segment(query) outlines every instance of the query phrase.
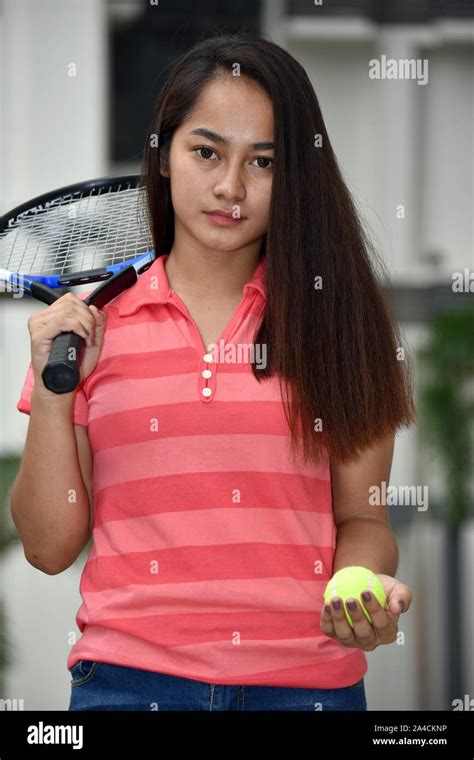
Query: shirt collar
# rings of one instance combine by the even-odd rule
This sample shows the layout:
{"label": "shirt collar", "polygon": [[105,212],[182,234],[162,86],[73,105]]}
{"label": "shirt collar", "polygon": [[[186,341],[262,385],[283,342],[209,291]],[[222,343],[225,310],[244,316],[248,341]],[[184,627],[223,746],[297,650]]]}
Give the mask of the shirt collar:
{"label": "shirt collar", "polygon": [[[133,286],[122,293],[119,299],[118,308],[118,313],[120,317],[133,314],[142,306],[146,304],[163,304],[171,300],[172,294],[164,265],[169,254],[162,254],[153,263],[148,270],[139,276],[138,280]],[[261,293],[264,299],[266,299],[264,280],[264,275],[266,264],[265,255],[260,261],[251,279],[244,286],[243,293],[247,294],[250,289],[255,288]]]}

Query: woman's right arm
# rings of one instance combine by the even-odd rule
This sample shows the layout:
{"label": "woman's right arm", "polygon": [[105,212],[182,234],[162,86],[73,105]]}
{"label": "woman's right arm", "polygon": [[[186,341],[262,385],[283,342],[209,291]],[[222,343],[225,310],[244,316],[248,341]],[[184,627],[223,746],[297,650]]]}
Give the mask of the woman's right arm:
{"label": "woman's right arm", "polygon": [[76,391],[64,394],[55,394],[46,389],[42,381],[41,374],[49,356],[52,340],[62,331],[72,330],[86,339],[86,347],[80,369],[81,380],[85,379],[94,369],[99,358],[104,338],[106,315],[93,306],[89,307],[73,294],[68,293],[48,307],[30,317],[28,323],[31,339],[32,366],[35,380],[31,398],[30,418],[22,461],[12,489],[11,498],[11,514],[23,544],[26,559],[35,567],[50,575],[60,573],[73,564],[91,536],[92,489],[92,456],[86,427],[74,424],[74,407]]}
{"label": "woman's right arm", "polygon": [[23,457],[11,494],[11,514],[23,544],[24,554],[30,564],[48,574],[56,574],[62,572],[73,564],[90,538],[92,457],[86,427],[73,424],[73,399],[64,400],[61,396],[51,400],[33,392],[27,436]]}

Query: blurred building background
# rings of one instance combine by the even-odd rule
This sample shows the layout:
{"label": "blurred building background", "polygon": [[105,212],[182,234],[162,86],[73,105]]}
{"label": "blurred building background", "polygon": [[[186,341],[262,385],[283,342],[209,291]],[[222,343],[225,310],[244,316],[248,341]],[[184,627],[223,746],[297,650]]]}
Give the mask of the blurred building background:
{"label": "blurred building background", "polygon": [[[168,0],[0,0],[0,214],[36,195],[64,185],[104,175],[138,171],[151,110],[172,63],[206,32],[247,30],[259,32],[284,46],[305,68],[315,88],[331,140],[346,181],[391,274],[390,294],[407,342],[415,358],[433,336],[433,323],[439,315],[456,315],[472,307],[472,292],[453,292],[453,274],[473,270],[473,186],[474,24],[473,3],[454,0],[325,0],[321,6],[310,0],[236,0],[232,2]],[[398,435],[390,484],[429,490],[429,505],[392,505],[389,510],[401,553],[397,576],[413,589],[414,601],[409,613],[399,619],[404,641],[369,652],[366,685],[369,710],[452,710],[454,699],[474,698],[474,600],[471,581],[474,576],[474,512],[471,500],[455,521],[444,471],[449,452],[428,448],[422,424]],[[86,551],[66,573],[49,577],[27,564],[8,512],[8,486],[24,444],[29,418],[16,410],[30,355],[27,317],[44,306],[28,300],[14,304],[0,295],[0,460],[4,502],[0,535],[0,555],[3,653],[0,657],[0,699],[22,699],[24,709],[67,709],[70,691],[67,655],[78,634],[74,617],[80,605],[79,582]],[[369,61],[383,57],[428,61],[428,81],[369,79]],[[417,361],[415,394],[418,402],[424,386],[437,380]],[[473,404],[471,395],[464,414],[471,444]],[[460,422],[453,419],[446,439],[457,441]],[[458,388],[457,377],[449,377],[457,361],[446,367],[446,380]],[[454,578],[458,559],[459,583],[454,591],[447,580]],[[472,356],[467,363],[467,381],[473,385]],[[453,605],[455,592],[465,601],[459,612]],[[455,353],[457,338],[467,341],[460,328],[451,343]],[[467,488],[473,489],[472,470]]]}

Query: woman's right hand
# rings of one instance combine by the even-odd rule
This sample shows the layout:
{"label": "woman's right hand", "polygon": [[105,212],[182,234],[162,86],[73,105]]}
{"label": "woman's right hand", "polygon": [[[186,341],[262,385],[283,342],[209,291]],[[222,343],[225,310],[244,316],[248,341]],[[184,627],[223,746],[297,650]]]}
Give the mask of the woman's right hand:
{"label": "woman's right hand", "polygon": [[[41,388],[41,394],[47,394],[52,397],[58,397],[55,393],[45,388],[41,375],[44,367],[48,360],[54,338],[62,332],[73,332],[84,338],[86,344],[81,364],[79,369],[81,382],[89,376],[94,369],[98,361],[103,343],[107,315],[94,305],[88,306],[73,293],[69,292],[44,309],[36,312],[29,317],[28,322],[31,344],[31,360],[35,381]],[[65,396],[70,394],[59,394]]]}

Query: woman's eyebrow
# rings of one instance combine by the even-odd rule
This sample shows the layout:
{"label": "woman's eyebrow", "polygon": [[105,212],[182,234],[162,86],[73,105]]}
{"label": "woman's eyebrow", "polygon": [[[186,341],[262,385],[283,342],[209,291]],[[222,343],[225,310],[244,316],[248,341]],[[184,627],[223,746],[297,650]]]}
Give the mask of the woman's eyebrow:
{"label": "woman's eyebrow", "polygon": [[[205,128],[196,128],[189,133],[189,135],[194,135],[192,134],[200,135],[215,143],[226,146],[230,145],[230,140],[227,138]],[[274,150],[274,142],[257,142],[250,144],[250,147],[255,150]]]}

